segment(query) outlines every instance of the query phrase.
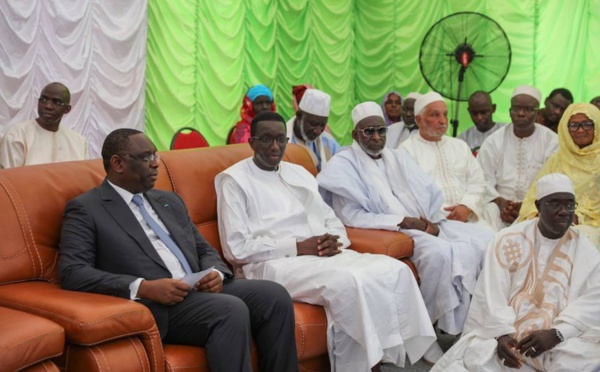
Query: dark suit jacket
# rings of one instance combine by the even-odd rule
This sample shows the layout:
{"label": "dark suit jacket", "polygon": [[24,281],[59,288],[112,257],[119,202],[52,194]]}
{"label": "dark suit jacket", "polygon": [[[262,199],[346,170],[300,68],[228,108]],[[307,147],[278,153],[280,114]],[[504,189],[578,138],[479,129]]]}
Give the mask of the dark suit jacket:
{"label": "dark suit jacket", "polygon": [[[129,285],[138,278],[149,280],[172,277],[169,271],[137,220],[129,207],[115,189],[105,180],[101,185],[69,201],[65,209],[59,248],[58,272],[62,287],[71,290],[83,291],[130,298]],[[184,254],[194,272],[213,266],[230,278],[232,274],[215,249],[210,246],[201,235],[191,220],[182,199],[175,193],[156,190],[150,190],[144,194],[168,230],[172,238],[178,245]],[[168,319],[168,307],[149,300],[141,300],[145,305],[149,307],[153,314],[162,337],[166,334]]]}

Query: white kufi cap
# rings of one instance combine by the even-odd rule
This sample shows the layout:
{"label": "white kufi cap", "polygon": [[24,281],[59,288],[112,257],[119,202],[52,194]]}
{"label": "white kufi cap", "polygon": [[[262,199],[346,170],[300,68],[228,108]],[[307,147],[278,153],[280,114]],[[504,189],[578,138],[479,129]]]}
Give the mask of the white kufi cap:
{"label": "white kufi cap", "polygon": [[331,96],[328,94],[316,89],[307,89],[304,94],[298,106],[300,110],[309,114],[325,117],[329,117],[330,112]]}
{"label": "white kufi cap", "polygon": [[352,118],[355,126],[363,119],[368,117],[375,116],[380,117],[385,120],[382,109],[380,105],[371,101],[367,101],[369,102],[364,102],[357,105],[355,107],[352,111]]}
{"label": "white kufi cap", "polygon": [[445,102],[443,98],[440,94],[436,92],[431,91],[427,93],[420,96],[416,101],[414,107],[414,115],[420,115],[426,106],[432,103],[440,101]]}
{"label": "white kufi cap", "polygon": [[541,97],[542,99],[541,93],[538,89],[532,86],[527,85],[523,85],[515,88],[511,97],[512,98],[518,95],[524,94],[532,97],[538,101],[538,104],[541,103]]}
{"label": "white kufi cap", "polygon": [[558,193],[569,193],[574,195],[574,189],[573,184],[570,178],[564,174],[558,173],[552,173],[547,175],[540,178],[537,182],[537,200],[541,199],[551,194]]}

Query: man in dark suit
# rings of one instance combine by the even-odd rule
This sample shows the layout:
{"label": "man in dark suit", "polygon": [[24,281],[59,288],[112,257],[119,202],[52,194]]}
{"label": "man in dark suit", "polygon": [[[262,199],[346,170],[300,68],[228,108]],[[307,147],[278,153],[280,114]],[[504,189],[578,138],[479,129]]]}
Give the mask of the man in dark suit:
{"label": "man in dark suit", "polygon": [[[211,371],[251,371],[250,343],[252,334],[257,344],[261,371],[298,371],[298,366],[294,334],[294,316],[292,300],[286,290],[278,284],[268,281],[235,279],[216,251],[206,242],[192,222],[183,202],[177,194],[152,189],[158,176],[159,157],[153,144],[143,133],[132,129],[117,129],[108,135],[103,145],[102,155],[107,177],[100,186],[85,193],[70,201],[65,208],[60,244],[58,268],[62,287],[66,289],[106,294],[140,301],[153,312],[163,342],[207,347]],[[211,268],[215,268],[192,288],[181,279],[186,274]]]}

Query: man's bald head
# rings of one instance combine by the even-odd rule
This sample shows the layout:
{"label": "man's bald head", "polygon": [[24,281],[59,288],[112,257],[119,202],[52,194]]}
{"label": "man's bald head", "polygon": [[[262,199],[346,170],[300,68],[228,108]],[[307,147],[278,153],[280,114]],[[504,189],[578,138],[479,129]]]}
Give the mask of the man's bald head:
{"label": "man's bald head", "polygon": [[492,116],[496,109],[496,105],[492,103],[491,96],[486,91],[476,91],[469,97],[468,104],[468,110],[473,122],[479,132],[486,132],[492,128],[495,124]]}
{"label": "man's bald head", "polygon": [[70,104],[70,100],[71,96],[70,91],[65,85],[59,82],[52,82],[44,87],[42,91],[43,92],[46,90],[50,89],[54,91],[60,92],[62,97],[62,101],[66,104]]}
{"label": "man's bald head", "polygon": [[477,91],[470,95],[468,102],[470,104],[474,102],[488,103],[491,104],[492,102],[491,97],[488,92],[482,91]]}
{"label": "man's bald head", "polygon": [[36,120],[41,127],[47,130],[57,132],[63,116],[71,111],[70,98],[71,98],[69,89],[63,84],[56,81],[45,86],[42,90],[38,99],[38,117]]}

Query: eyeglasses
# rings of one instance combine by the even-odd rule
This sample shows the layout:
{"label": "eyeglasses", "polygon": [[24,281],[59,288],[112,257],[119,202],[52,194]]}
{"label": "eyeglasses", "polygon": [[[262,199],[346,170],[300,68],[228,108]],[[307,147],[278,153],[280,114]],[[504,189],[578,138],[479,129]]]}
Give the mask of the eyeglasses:
{"label": "eyeglasses", "polygon": [[139,155],[121,154],[121,156],[129,157],[130,158],[135,160],[142,161],[148,163],[150,163],[154,161],[160,161],[161,156],[158,154],[154,153],[154,154],[143,155]]}
{"label": "eyeglasses", "polygon": [[568,212],[574,212],[579,204],[577,202],[571,201],[565,203],[554,200],[550,200],[552,201],[545,201],[544,203],[550,210],[554,211],[558,211],[562,208],[564,207]]}
{"label": "eyeglasses", "polygon": [[585,121],[587,122],[573,123],[569,123],[567,124],[569,132],[575,132],[579,130],[579,128],[583,128],[585,131],[589,131],[594,129],[594,122],[590,121]]}
{"label": "eyeglasses", "polygon": [[274,137],[268,136],[253,136],[252,139],[257,140],[262,144],[265,145],[271,145],[275,140],[277,144],[281,146],[286,144],[289,140],[289,137],[283,136]]}
{"label": "eyeglasses", "polygon": [[58,107],[62,107],[67,105],[67,104],[59,99],[52,99],[45,96],[41,96],[38,100],[38,103],[41,104],[45,104],[48,102],[50,102],[53,106]]}
{"label": "eyeglasses", "polygon": [[514,113],[518,113],[522,111],[527,114],[530,114],[537,110],[537,108],[536,107],[528,106],[511,106],[510,109],[510,111]]}
{"label": "eyeglasses", "polygon": [[373,136],[376,132],[381,136],[385,136],[387,134],[388,128],[386,127],[367,127],[359,130],[366,136],[369,137]]}

